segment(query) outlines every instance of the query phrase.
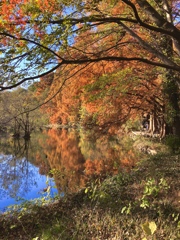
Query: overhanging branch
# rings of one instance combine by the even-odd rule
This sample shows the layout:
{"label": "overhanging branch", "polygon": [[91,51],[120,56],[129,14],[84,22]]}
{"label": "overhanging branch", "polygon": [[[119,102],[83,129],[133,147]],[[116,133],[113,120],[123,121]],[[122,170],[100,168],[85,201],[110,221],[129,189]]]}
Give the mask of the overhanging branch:
{"label": "overhanging branch", "polygon": [[132,61],[141,62],[145,63],[149,65],[156,66],[168,69],[171,69],[180,72],[180,67],[176,65],[175,66],[173,65],[164,64],[159,62],[152,61],[144,58],[134,57],[129,58],[125,57],[108,56],[104,57],[91,59],[90,58],[82,59],[73,59],[67,60],[65,59],[58,64],[53,68],[46,72],[42,74],[34,76],[35,77],[28,77],[23,79],[19,82],[10,86],[4,87],[6,86],[0,86],[0,91],[2,91],[15,88],[16,87],[27,81],[32,80],[34,80],[44,76],[54,71],[63,65],[74,65],[90,63],[104,61],[130,61],[128,62]]}
{"label": "overhanging branch", "polygon": [[34,80],[38,79],[49,74],[50,73],[54,71],[59,67],[60,67],[61,63],[58,64],[54,67],[48,71],[45,72],[41,74],[34,76],[25,78],[18,82],[10,86],[0,86],[0,91],[9,90],[14,88],[17,87],[23,83],[27,81]]}

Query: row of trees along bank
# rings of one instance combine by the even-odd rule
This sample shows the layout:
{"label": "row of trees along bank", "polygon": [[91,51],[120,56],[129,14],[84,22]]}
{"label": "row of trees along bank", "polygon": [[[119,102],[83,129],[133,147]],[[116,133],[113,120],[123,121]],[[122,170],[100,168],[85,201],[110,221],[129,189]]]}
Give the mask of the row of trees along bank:
{"label": "row of trees along bank", "polygon": [[[180,136],[179,84],[180,80],[180,41],[179,10],[180,4],[178,0],[129,0],[111,1],[107,0],[97,1],[65,1],[54,0],[49,2],[41,0],[24,1],[18,0],[8,2],[4,0],[1,4],[0,30],[2,55],[0,64],[3,73],[0,86],[1,92],[32,80],[41,79],[38,89],[40,95],[46,92],[48,105],[45,109],[51,116],[51,122],[56,122],[64,124],[71,122],[91,123],[106,126],[114,123],[121,125],[129,119],[133,119],[139,114],[146,112],[151,112],[151,122],[150,129],[152,133],[158,132],[162,137],[169,132]],[[46,81],[50,73],[54,74],[52,82]]]}

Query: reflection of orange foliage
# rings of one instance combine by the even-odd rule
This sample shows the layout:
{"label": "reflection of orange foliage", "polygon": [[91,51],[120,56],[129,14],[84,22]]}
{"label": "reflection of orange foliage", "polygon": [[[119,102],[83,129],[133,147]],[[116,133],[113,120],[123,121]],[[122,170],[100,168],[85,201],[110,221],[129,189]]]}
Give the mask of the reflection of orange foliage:
{"label": "reflection of orange foliage", "polygon": [[83,165],[84,161],[84,159],[78,146],[78,141],[77,134],[74,132],[68,132],[68,131],[64,129],[60,130],[54,130],[52,129],[48,131],[48,135],[50,136],[47,141],[47,145],[45,147],[45,152],[47,156],[47,159],[50,165],[50,168],[56,170],[57,174],[54,175],[55,181],[57,186],[60,191],[66,191],[66,187],[69,191],[77,191],[78,188],[83,186],[84,185],[84,181],[82,177],[80,177],[84,169]]}
{"label": "reflection of orange foliage", "polygon": [[108,159],[103,160],[99,160],[97,159],[93,160],[87,159],[84,165],[85,167],[85,173],[87,176],[100,175],[114,174],[117,173],[117,168],[114,167],[114,161],[113,159],[107,160]]}
{"label": "reflection of orange foliage", "polygon": [[122,166],[126,167],[128,170],[135,166],[135,165],[137,161],[137,159],[133,151],[131,150],[129,150],[123,158],[122,156],[121,162]]}
{"label": "reflection of orange foliage", "polygon": [[127,152],[123,145],[124,144],[119,144],[115,141],[110,141],[107,135],[103,135],[93,139],[93,135],[82,135],[80,140],[78,133],[74,130],[69,131],[65,129],[59,130],[54,130],[52,129],[48,131],[49,138],[47,138],[46,142],[42,142],[44,149],[44,161],[42,161],[42,153],[37,153],[36,159],[40,162],[41,171],[45,171],[54,170],[52,173],[54,177],[57,187],[60,192],[67,192],[65,191],[74,192],[80,188],[84,187],[86,183],[91,177],[97,176],[104,176],[118,174],[118,172],[124,170],[124,169],[129,170],[135,165],[137,159],[135,154],[132,149]]}
{"label": "reflection of orange foliage", "polygon": [[87,159],[85,163],[85,174],[88,175],[95,175],[100,174],[105,171],[105,166],[102,161],[103,160],[95,160],[93,161],[89,159]]}
{"label": "reflection of orange foliage", "polygon": [[[117,162],[114,160],[115,155],[111,155],[112,157],[108,159],[102,160],[96,160],[98,159],[93,160],[87,159],[84,165],[85,167],[85,174],[88,176],[99,175],[116,174],[118,173],[118,169],[123,169],[121,168],[128,170],[132,169],[132,167],[134,167],[137,160],[137,159],[133,151],[131,150],[127,153],[121,152],[121,156]],[[112,150],[111,152],[110,150],[109,153],[113,154]],[[116,168],[115,166],[116,164]]]}

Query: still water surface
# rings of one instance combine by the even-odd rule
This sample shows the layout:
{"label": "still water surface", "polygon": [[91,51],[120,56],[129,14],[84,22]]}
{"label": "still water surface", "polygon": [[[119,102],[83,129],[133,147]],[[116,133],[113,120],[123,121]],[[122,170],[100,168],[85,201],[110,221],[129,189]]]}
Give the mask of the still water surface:
{"label": "still water surface", "polygon": [[116,138],[109,135],[103,135],[99,136],[95,133],[63,129],[61,130],[52,130],[42,133],[34,134],[28,142],[23,139],[17,140],[0,137],[0,212],[3,212],[10,205],[19,203],[23,200],[29,200],[44,196],[48,193],[46,193],[47,188],[51,190],[47,192],[52,196],[63,195],[67,192],[76,192],[79,188],[84,186],[88,180],[94,176],[108,174],[115,174],[124,169],[128,170],[136,163],[136,154],[130,149],[128,149],[128,143],[120,141]]}

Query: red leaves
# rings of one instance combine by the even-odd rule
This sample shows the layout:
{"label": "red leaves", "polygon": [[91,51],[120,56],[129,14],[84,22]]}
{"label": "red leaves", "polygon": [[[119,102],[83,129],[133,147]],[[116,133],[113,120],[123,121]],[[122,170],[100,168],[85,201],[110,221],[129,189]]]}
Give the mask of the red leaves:
{"label": "red leaves", "polygon": [[[13,0],[9,1],[5,0],[2,0],[1,8],[0,9],[1,21],[0,26],[6,31],[4,32],[8,32],[16,36],[21,35],[20,32],[24,30],[26,23],[27,17],[24,13],[23,8],[22,10],[21,6],[23,3],[23,1],[19,0]],[[5,45],[6,45],[5,42],[0,42]]]}

